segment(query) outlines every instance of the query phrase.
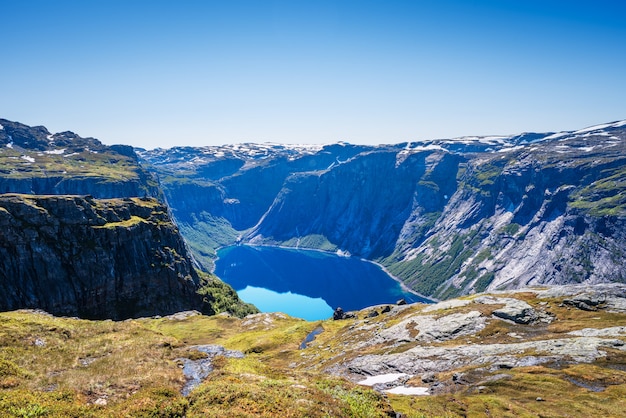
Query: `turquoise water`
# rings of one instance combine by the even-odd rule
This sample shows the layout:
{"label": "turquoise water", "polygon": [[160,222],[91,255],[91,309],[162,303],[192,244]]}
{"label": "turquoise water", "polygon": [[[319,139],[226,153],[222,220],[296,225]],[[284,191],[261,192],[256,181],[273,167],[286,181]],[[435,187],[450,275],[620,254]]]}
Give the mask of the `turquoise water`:
{"label": "turquoise water", "polygon": [[345,311],[355,310],[378,304],[394,303],[402,298],[409,302],[431,302],[405,290],[377,265],[357,258],[339,256],[331,253],[309,250],[288,249],[275,247],[258,247],[241,245],[228,247],[219,250],[215,273],[238,292],[241,299],[255,305],[263,312],[283,312],[295,317],[311,320],[327,319],[331,317],[335,308],[340,307]]}

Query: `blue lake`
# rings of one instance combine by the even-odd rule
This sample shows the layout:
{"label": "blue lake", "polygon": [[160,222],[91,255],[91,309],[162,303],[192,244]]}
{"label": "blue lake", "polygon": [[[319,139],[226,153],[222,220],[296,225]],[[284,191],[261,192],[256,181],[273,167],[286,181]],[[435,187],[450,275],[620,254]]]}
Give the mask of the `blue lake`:
{"label": "blue lake", "polygon": [[378,304],[394,303],[403,297],[407,302],[431,302],[405,290],[377,265],[354,257],[345,257],[319,251],[242,245],[227,247],[219,250],[215,271],[216,275],[229,284],[237,291],[241,299],[255,305],[263,312],[283,312],[295,317],[311,320],[327,319],[331,317],[335,308],[340,307],[345,311],[355,310]]}

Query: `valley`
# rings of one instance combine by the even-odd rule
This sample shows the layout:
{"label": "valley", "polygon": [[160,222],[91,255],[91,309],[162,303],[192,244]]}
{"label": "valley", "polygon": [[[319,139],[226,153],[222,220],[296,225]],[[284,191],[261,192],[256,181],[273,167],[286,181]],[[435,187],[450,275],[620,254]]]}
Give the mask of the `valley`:
{"label": "valley", "polygon": [[275,144],[245,144],[233,146],[137,150],[143,163],[158,176],[171,210],[196,259],[206,269],[213,269],[217,248],[241,243],[317,249],[354,255],[380,263],[412,290],[438,300],[488,290],[513,289],[531,285],[618,282],[626,281],[626,187],[624,171],[626,164],[626,122],[621,121],[569,132],[535,133],[495,137],[471,137],[377,146],[358,146],[342,143],[320,146],[290,146]]}
{"label": "valley", "polygon": [[[53,135],[45,129],[0,119],[0,364],[0,415],[10,417],[170,417],[239,416],[464,417],[620,416],[626,407],[626,224],[626,122],[615,122],[570,132],[462,138],[372,147],[340,143],[323,146],[256,144],[140,150],[121,145],[111,146],[68,132]],[[295,304],[321,303],[322,315],[305,319],[279,312],[262,312],[241,300],[235,291],[297,296]],[[373,263],[381,265],[405,286],[394,281]]]}

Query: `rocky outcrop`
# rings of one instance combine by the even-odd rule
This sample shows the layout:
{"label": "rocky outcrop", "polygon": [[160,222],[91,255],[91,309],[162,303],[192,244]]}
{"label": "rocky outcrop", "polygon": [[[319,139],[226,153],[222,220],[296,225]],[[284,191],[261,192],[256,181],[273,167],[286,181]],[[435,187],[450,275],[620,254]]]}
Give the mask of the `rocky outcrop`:
{"label": "rocky outcrop", "polygon": [[[626,284],[609,284],[594,286],[558,286],[548,289],[529,288],[515,293],[497,292],[493,294],[450,300],[427,306],[412,305],[398,306],[372,320],[363,309],[341,332],[340,341],[333,341],[330,357],[325,352],[322,362],[326,371],[348,377],[354,381],[387,392],[409,388],[420,393],[409,391],[405,393],[425,395],[463,390],[476,391],[484,384],[500,379],[511,379],[515,373],[537,367],[553,370],[564,370],[571,365],[592,363],[622,371],[622,359],[626,357],[626,329],[623,325],[623,316],[612,308],[626,301]],[[612,302],[596,304],[598,310],[591,315],[584,309],[564,304],[566,300],[590,299]],[[327,350],[327,341],[318,343],[321,351]],[[317,347],[312,343],[306,350]],[[313,356],[310,361],[314,363],[318,360]],[[582,324],[596,325],[591,327]]]}
{"label": "rocky outcrop", "polygon": [[0,195],[0,311],[24,308],[38,308],[57,315],[115,319],[171,313],[183,310],[198,309],[211,313],[196,292],[199,280],[178,230],[168,216],[166,206],[153,199],[123,199],[99,200],[88,197],[70,196],[34,196],[10,194]]}
{"label": "rocky outcrop", "polygon": [[71,131],[52,134],[43,126],[32,127],[0,118],[0,193],[89,195],[99,198],[134,197],[161,197],[161,192],[156,181],[150,173],[142,167],[132,147],[124,145],[107,146],[93,138],[83,138]]}
{"label": "rocky outcrop", "polygon": [[403,373],[414,376],[432,372],[440,372],[458,368],[461,366],[494,368],[492,370],[538,365],[557,361],[566,357],[577,363],[590,363],[606,355],[605,349],[614,349],[626,351],[623,340],[612,338],[588,337],[577,337],[504,344],[483,344],[461,345],[454,347],[416,347],[400,354],[372,355],[359,357],[349,362],[346,366],[351,373],[362,375],[376,375],[386,373]]}

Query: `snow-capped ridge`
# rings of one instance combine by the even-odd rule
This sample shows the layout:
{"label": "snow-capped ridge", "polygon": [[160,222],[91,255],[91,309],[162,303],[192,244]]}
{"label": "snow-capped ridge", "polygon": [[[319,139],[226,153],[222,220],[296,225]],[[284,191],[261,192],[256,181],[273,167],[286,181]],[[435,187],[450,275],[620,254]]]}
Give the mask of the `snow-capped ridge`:
{"label": "snow-capped ridge", "polygon": [[626,120],[621,120],[608,123],[590,126],[579,130],[573,131],[564,131],[555,133],[544,138],[545,140],[562,139],[572,137],[588,136],[592,134],[597,135],[611,136],[606,130],[610,130],[620,128],[626,125]]}

